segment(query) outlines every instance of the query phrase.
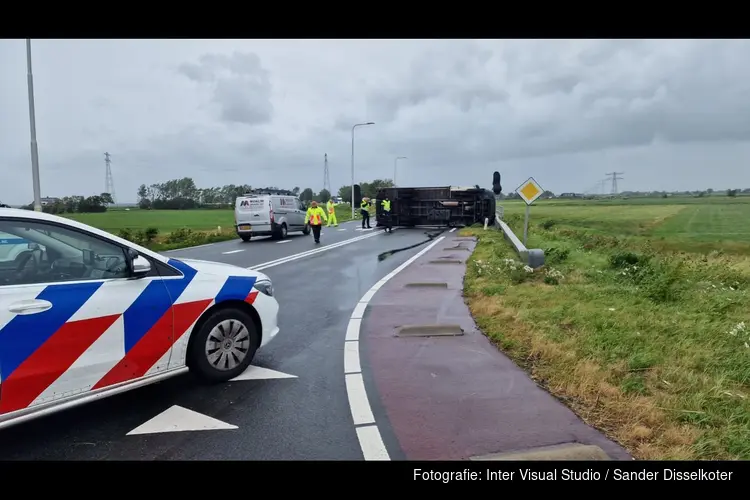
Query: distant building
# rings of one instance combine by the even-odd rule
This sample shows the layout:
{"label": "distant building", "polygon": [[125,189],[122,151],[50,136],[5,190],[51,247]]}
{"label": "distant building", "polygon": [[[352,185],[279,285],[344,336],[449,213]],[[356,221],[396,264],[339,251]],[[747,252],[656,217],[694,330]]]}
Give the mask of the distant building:
{"label": "distant building", "polygon": [[42,206],[51,205],[61,201],[60,198],[52,197],[42,197],[40,200]]}

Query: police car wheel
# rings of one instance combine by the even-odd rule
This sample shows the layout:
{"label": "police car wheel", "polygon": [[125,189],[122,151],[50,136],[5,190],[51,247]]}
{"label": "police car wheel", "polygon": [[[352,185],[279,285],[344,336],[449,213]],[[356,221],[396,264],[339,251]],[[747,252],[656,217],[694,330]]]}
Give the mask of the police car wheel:
{"label": "police car wheel", "polygon": [[194,339],[191,343],[190,358],[190,367],[200,377],[211,382],[222,382],[230,380],[245,371],[252,361],[260,343],[260,336],[257,330],[255,323],[249,315],[240,309],[223,309],[212,314],[201,326]]}

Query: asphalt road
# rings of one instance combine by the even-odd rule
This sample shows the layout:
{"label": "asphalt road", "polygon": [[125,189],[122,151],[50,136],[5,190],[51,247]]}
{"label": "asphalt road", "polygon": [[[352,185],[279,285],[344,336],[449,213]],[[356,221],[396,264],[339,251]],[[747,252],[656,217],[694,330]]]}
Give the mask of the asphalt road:
{"label": "asphalt road", "polygon": [[[187,375],[0,431],[0,460],[126,460],[327,459],[361,460],[363,456],[352,421],[344,375],[344,339],[349,318],[364,292],[418,251],[420,247],[394,254],[381,262],[377,258],[382,252],[413,245],[427,238],[422,230],[398,230],[391,234],[357,230],[358,221],[323,230],[322,245],[314,245],[312,238],[294,234],[282,242],[261,238],[245,243],[238,240],[172,252],[168,256],[218,261],[246,267],[257,266],[272,279],[280,306],[279,335],[257,355],[253,365],[293,376],[286,378],[242,380],[220,385],[204,385]],[[189,420],[188,409],[203,415],[201,426],[212,426],[206,419],[211,416],[217,429],[188,432],[166,432],[157,425],[160,419],[173,428]],[[386,429],[382,435],[394,458],[399,458],[397,447]],[[127,435],[137,429],[163,432]],[[287,257],[291,260],[274,265],[266,263]],[[373,401],[373,411],[379,413],[378,401]],[[315,249],[315,254],[297,255]],[[348,241],[371,233],[364,239]]]}

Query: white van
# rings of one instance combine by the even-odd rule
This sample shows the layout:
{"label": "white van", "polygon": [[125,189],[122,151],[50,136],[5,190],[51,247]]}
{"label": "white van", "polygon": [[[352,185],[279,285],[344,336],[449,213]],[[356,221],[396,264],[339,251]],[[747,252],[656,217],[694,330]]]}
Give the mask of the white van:
{"label": "white van", "polygon": [[235,206],[235,226],[237,234],[242,240],[247,242],[254,236],[270,236],[280,239],[285,238],[289,232],[300,231],[307,235],[311,231],[305,224],[305,218],[306,210],[301,201],[293,196],[269,194],[247,194],[236,199]]}

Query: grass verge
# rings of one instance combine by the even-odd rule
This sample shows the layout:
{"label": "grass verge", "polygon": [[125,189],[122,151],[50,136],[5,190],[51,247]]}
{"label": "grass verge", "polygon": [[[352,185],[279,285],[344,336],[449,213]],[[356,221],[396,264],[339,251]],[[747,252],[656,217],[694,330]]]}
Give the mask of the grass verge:
{"label": "grass verge", "polygon": [[[692,218],[684,210],[702,209],[705,217],[706,207],[663,206],[652,210],[622,207],[592,215],[591,207],[569,208],[536,215],[530,230],[529,247],[546,249],[547,266],[532,272],[520,264],[499,232],[470,228],[462,233],[480,238],[468,266],[464,295],[480,329],[537,381],[589,423],[604,431],[641,459],[750,459],[750,300],[750,243],[730,237],[729,251],[723,251],[721,241],[710,246],[702,235],[684,234],[677,239],[664,236],[671,224],[684,230]],[[507,220],[516,232],[521,228],[521,217],[512,213]],[[701,225],[704,234],[714,231]]]}

